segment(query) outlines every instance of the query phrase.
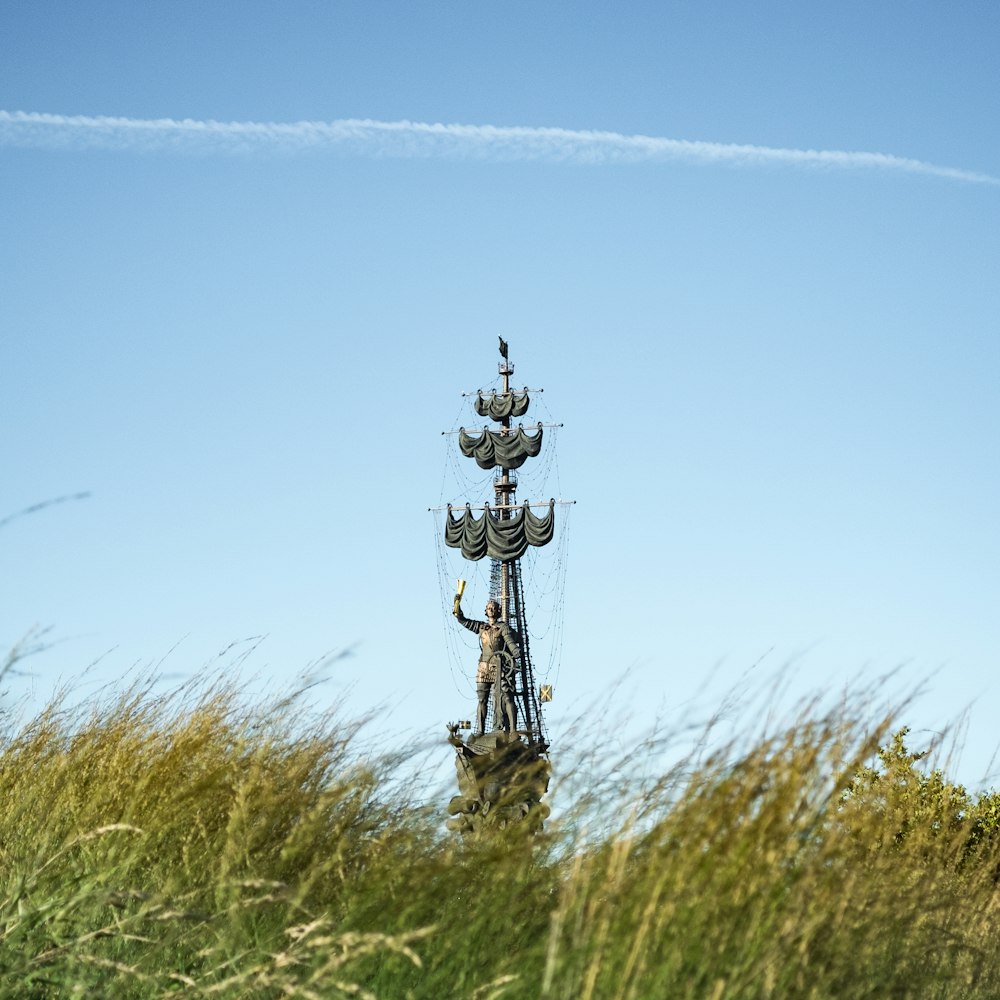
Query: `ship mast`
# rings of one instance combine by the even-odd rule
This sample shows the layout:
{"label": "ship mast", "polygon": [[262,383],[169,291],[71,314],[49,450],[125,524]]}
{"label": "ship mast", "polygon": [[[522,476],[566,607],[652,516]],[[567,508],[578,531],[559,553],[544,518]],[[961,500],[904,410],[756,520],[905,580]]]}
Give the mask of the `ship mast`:
{"label": "ship mast", "polygon": [[[501,519],[508,520],[511,514],[510,508],[513,503],[513,495],[516,490],[516,480],[512,481],[509,471],[501,467],[500,475],[493,481],[496,497],[496,505],[499,509]],[[509,622],[510,602],[510,565],[504,561],[501,565],[501,595],[500,599],[503,619]],[[515,368],[506,355],[506,344],[501,338],[501,349],[502,359],[497,366],[502,380],[502,393],[507,396],[510,391],[510,378]],[[501,435],[509,436],[511,429],[511,418],[509,414],[501,420]]]}
{"label": "ship mast", "polygon": [[[530,657],[530,650],[520,573],[520,560],[494,562],[494,569],[499,568],[499,595],[502,617],[520,637],[521,661],[517,666],[518,688],[515,693],[519,708],[520,719],[518,728],[525,732],[529,744],[542,743],[541,721],[534,675]],[[513,515],[517,485],[517,478],[501,465],[499,475],[494,479],[495,502],[501,521],[509,520]],[[501,379],[501,394],[508,397],[511,391],[510,379],[515,367],[508,357],[506,341],[499,337],[501,358],[497,368]],[[512,419],[509,413],[500,420],[500,434],[506,438],[512,433]]]}

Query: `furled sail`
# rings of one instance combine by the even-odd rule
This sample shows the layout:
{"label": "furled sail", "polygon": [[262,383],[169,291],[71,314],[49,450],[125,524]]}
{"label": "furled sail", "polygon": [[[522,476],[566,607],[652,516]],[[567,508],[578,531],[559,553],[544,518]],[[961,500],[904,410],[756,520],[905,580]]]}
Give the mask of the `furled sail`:
{"label": "furled sail", "polygon": [[484,428],[480,436],[474,437],[461,428],[459,434],[459,446],[465,457],[474,457],[480,468],[488,470],[498,465],[507,471],[519,468],[528,457],[536,457],[540,451],[542,440],[542,425],[538,424],[536,435],[528,435],[520,424],[516,432],[507,435]]}
{"label": "furled sail", "polygon": [[450,505],[446,516],[445,541],[447,546],[460,549],[466,559],[476,561],[485,557],[506,562],[521,558],[529,546],[542,546],[552,540],[554,533],[554,511],[555,499],[549,501],[548,511],[542,515],[534,515],[527,505],[507,519],[502,519],[499,512],[487,506],[481,516],[476,519],[469,505],[457,516]]}
{"label": "furled sail", "polygon": [[481,392],[477,394],[474,404],[477,414],[482,417],[488,417],[498,421],[511,417],[519,418],[526,413],[529,405],[529,399],[527,387],[521,392],[495,393],[485,396]]}

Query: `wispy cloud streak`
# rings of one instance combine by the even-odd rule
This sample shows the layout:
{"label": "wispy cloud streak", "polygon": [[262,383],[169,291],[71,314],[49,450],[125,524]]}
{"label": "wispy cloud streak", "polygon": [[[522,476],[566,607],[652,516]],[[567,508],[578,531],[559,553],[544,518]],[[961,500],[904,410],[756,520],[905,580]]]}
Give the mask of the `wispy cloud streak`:
{"label": "wispy cloud streak", "polygon": [[611,132],[542,127],[451,124],[345,118],[328,122],[225,122],[210,120],[141,119],[99,116],[76,116],[0,110],[0,144],[19,147],[213,153],[296,152],[326,149],[348,155],[512,161],[534,161],[594,164],[676,162],[749,166],[768,164],[810,168],[888,170],[981,184],[1000,185],[1000,177],[883,153],[856,151],[798,149],[698,141]]}

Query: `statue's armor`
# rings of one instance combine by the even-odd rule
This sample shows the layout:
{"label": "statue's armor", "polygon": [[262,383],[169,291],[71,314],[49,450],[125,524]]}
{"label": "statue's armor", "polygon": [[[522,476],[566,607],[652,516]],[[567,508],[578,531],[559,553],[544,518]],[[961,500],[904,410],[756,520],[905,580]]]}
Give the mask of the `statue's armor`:
{"label": "statue's armor", "polygon": [[476,675],[476,683],[495,683],[497,679],[496,674],[496,661],[490,662],[495,652],[509,652],[516,662],[520,655],[519,645],[511,628],[504,621],[498,621],[493,624],[481,621],[467,619],[459,609],[457,616],[458,623],[480,636],[481,654]]}

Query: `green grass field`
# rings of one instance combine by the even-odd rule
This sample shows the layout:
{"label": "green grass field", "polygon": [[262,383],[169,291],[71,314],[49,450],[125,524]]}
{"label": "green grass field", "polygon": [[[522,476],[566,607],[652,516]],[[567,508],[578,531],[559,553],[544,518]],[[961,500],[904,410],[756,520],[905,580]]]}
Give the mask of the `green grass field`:
{"label": "green grass field", "polygon": [[231,689],[217,685],[160,697],[141,685],[109,702],[94,701],[72,709],[58,701],[20,730],[5,733],[0,755],[0,997],[445,998],[580,1000],[678,998],[996,998],[1000,993],[998,804],[993,795],[973,797],[918,761],[892,719],[868,719],[846,707],[829,716],[810,708],[772,732],[658,769],[659,746],[651,741],[610,761],[596,753],[557,756],[551,800],[555,818],[537,838],[509,830],[465,842],[443,830],[448,788],[432,809],[408,759],[378,753],[365,727],[332,716],[308,721],[308,694],[249,706]]}

